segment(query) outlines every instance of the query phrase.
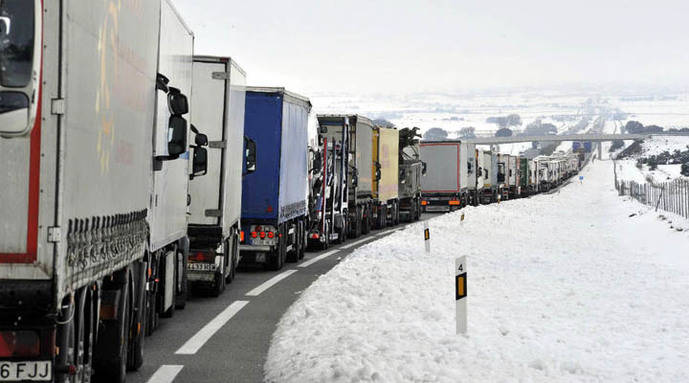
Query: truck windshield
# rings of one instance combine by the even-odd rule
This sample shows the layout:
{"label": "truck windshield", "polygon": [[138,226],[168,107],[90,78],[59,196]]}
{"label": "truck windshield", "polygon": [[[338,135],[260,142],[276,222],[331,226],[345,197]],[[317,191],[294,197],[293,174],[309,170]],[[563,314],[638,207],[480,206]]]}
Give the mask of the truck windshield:
{"label": "truck windshield", "polygon": [[34,0],[0,0],[0,84],[5,87],[26,87],[31,79],[33,67],[34,33]]}

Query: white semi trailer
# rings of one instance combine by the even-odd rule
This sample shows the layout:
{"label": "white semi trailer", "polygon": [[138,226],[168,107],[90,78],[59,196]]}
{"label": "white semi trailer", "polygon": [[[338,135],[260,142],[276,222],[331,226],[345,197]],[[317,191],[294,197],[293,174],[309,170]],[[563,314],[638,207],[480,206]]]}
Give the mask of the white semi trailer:
{"label": "white semi trailer", "polygon": [[[206,133],[208,140],[208,157],[207,174],[202,178],[192,180],[190,191],[190,216],[189,233],[191,248],[188,266],[188,280],[193,288],[218,296],[224,291],[226,284],[232,282],[239,259],[241,202],[242,198],[242,175],[244,160],[244,128],[246,81],[246,74],[236,62],[229,57],[195,56],[194,61],[193,77],[195,90],[192,97],[195,112],[192,119],[194,125]],[[247,157],[255,157],[255,147],[252,146],[253,155]]]}
{"label": "white semi trailer", "polygon": [[144,334],[154,327],[159,314],[171,314],[182,292],[183,271],[178,265],[184,261],[186,248],[186,208],[189,173],[187,120],[189,107],[185,94],[191,92],[191,60],[193,36],[167,0],[135,1],[78,1],[4,0],[0,2],[0,159],[0,286],[0,381],[90,381],[94,371],[98,382],[124,382],[127,369],[136,369],[142,364]]}

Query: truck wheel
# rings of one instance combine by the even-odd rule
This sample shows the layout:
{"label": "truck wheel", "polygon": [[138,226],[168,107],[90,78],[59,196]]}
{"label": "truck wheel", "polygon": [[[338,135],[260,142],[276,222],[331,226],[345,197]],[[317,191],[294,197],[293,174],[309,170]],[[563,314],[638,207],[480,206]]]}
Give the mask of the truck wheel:
{"label": "truck wheel", "polygon": [[[129,279],[125,277],[125,281],[120,288],[119,303],[117,306],[121,309],[116,314],[116,318],[101,322],[101,326],[98,336],[96,358],[94,358],[94,367],[97,374],[96,381],[110,383],[125,383],[128,352],[129,328],[130,309],[129,308]],[[128,274],[128,270],[126,269],[117,273],[124,273]]]}
{"label": "truck wheel", "polygon": [[210,292],[212,297],[219,297],[224,291],[226,286],[226,282],[225,269],[226,268],[225,261],[224,257],[221,262],[220,268],[219,272],[216,272],[213,286]]}
{"label": "truck wheel", "polygon": [[176,281],[177,285],[175,300],[175,308],[179,310],[185,309],[189,291],[187,271],[188,257],[188,252],[184,249],[178,249],[177,254],[177,264],[178,272]]}
{"label": "truck wheel", "polygon": [[77,373],[74,377],[74,382],[84,382],[88,374],[90,379],[90,365],[87,369],[85,365],[90,358],[86,357],[87,348],[86,345],[88,341],[87,333],[89,325],[86,322],[90,316],[88,314],[88,295],[89,287],[87,286],[77,290],[77,297],[75,301],[74,328],[74,357],[72,362],[77,368]]}
{"label": "truck wheel", "polygon": [[[133,370],[138,370],[143,364],[145,330],[145,321],[146,317],[145,312],[146,302],[145,304],[146,294],[145,284],[146,278],[146,266],[145,262],[138,262],[139,269],[133,268],[139,273],[132,273],[132,277],[130,283],[132,294],[130,301],[137,304],[136,308],[132,312],[132,317],[130,331],[130,349],[129,347],[128,369]],[[132,279],[137,278],[138,284]],[[136,296],[140,297],[137,303]]]}
{"label": "truck wheel", "polygon": [[226,280],[226,284],[231,284],[236,276],[236,267],[239,256],[239,248],[238,244],[239,240],[237,232],[232,235],[232,244],[229,263],[230,267],[230,272],[229,270],[228,276]]}
{"label": "truck wheel", "polygon": [[[55,365],[64,366],[72,365],[77,357],[77,347],[75,339],[79,336],[75,334],[77,320],[75,318],[79,313],[77,303],[72,301],[72,297],[68,295],[62,301],[62,308],[58,316],[60,323],[57,327],[56,336],[56,344],[63,352],[56,356],[55,361]],[[65,372],[55,373],[55,382],[61,383],[71,381],[70,376]]]}
{"label": "truck wheel", "polygon": [[97,309],[99,306],[97,284],[85,287],[86,295],[84,313],[84,343],[83,362],[81,378],[81,383],[89,383],[92,381],[93,367],[93,357],[96,338],[96,331],[98,324],[98,316]]}
{"label": "truck wheel", "polygon": [[[266,264],[266,268],[272,271],[276,271],[283,268],[286,255],[286,238],[284,235],[278,239],[278,245],[275,250],[271,251],[268,255]],[[280,233],[284,233],[282,225],[279,229]],[[326,236],[326,244],[327,242],[327,234]]]}
{"label": "truck wheel", "polygon": [[301,243],[300,250],[298,256],[299,260],[301,260],[304,258],[307,245],[308,242],[306,228],[306,223],[302,221],[301,223],[300,221],[300,238],[299,236]]}
{"label": "truck wheel", "polygon": [[146,316],[145,320],[146,324],[145,329],[145,336],[150,336],[157,327],[159,318],[158,309],[159,305],[158,298],[158,291],[160,283],[154,281],[160,277],[159,269],[160,271],[160,257],[154,253],[151,256],[147,266],[151,271],[147,278],[147,281],[152,288],[147,291],[146,298],[147,296],[145,307]]}
{"label": "truck wheel", "polygon": [[161,266],[160,270],[162,271],[159,275],[163,281],[162,286],[163,288],[159,290],[160,294],[158,301],[160,305],[160,317],[165,318],[173,318],[176,306],[173,301],[170,308],[164,311],[163,310],[165,302],[165,292],[168,288],[172,289],[173,298],[176,294],[176,282],[178,278],[178,268],[173,266],[172,286],[168,286],[168,281],[166,280],[167,270],[167,257],[175,257],[175,266],[177,262],[177,251],[176,249],[172,255],[164,254],[161,258]]}
{"label": "truck wheel", "polygon": [[367,234],[371,231],[373,223],[371,219],[372,215],[372,207],[370,204],[364,207],[364,208],[367,213],[366,212],[366,217],[360,222],[362,222],[362,226],[361,233],[363,234]]}
{"label": "truck wheel", "polygon": [[[292,244],[292,250],[286,253],[286,262],[294,263],[298,261],[299,249],[299,226],[297,222],[294,227],[295,232],[294,237],[295,241]],[[284,238],[288,238],[289,234],[282,237]]]}

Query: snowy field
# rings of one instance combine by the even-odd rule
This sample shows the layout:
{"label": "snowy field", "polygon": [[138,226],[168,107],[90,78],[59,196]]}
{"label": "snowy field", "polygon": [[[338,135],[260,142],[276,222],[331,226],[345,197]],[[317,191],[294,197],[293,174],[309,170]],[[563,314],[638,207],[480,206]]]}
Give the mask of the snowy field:
{"label": "snowy field", "polygon": [[499,92],[444,94],[440,93],[351,95],[343,94],[311,94],[314,115],[320,113],[356,113],[372,118],[385,118],[400,127],[420,127],[422,131],[436,126],[453,133],[464,127],[474,126],[479,134],[497,130],[497,125],[485,121],[489,117],[503,116],[514,113],[519,114],[522,120],[521,128],[537,120],[555,125],[559,132],[582,133],[591,129],[592,123],[577,132],[569,130],[587,116],[593,121],[599,115],[610,116],[617,113],[626,113],[628,118],[616,122],[607,121],[604,131],[613,133],[617,126],[625,124],[627,120],[637,120],[646,125],[658,125],[667,128],[678,128],[689,127],[689,94],[682,93],[674,95],[655,96],[643,94],[639,96],[620,96],[613,93],[607,95],[589,91],[546,91],[513,90]]}
{"label": "snowy field", "polygon": [[636,167],[636,159],[642,157],[646,157],[654,155],[658,155],[666,151],[672,153],[676,150],[685,151],[689,149],[689,137],[667,137],[659,136],[644,140],[641,149],[641,154],[636,155],[632,155],[630,159],[625,159],[617,161],[619,179],[626,181],[634,181],[638,183],[644,183],[650,179],[654,182],[667,182],[677,178],[686,178],[681,175],[681,164],[658,165],[658,169],[651,171],[647,165],[643,165],[641,169]]}
{"label": "snowy field", "polygon": [[[673,226],[687,229],[679,233],[645,206],[617,196],[612,183],[612,162],[603,160],[583,170],[584,183],[574,182],[557,193],[462,210],[467,215],[463,227],[459,221],[460,211],[430,220],[432,255],[424,255],[423,224],[416,224],[359,249],[309,287],[283,317],[274,336],[265,367],[267,382],[442,382],[545,381],[689,381],[689,222],[670,217]],[[468,255],[469,330],[467,335],[455,336],[453,258]]]}

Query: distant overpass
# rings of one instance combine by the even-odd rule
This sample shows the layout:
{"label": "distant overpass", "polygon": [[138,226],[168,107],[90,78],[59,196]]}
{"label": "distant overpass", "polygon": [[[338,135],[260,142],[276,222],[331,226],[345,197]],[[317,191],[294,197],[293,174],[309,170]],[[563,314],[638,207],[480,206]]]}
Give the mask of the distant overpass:
{"label": "distant overpass", "polygon": [[653,136],[685,136],[689,137],[689,133],[685,132],[662,132],[658,133],[630,134],[577,134],[555,135],[533,136],[488,137],[480,137],[468,139],[459,139],[457,140],[466,143],[492,145],[527,142],[549,142],[572,141],[586,141],[599,142],[619,140],[641,140],[650,138]]}

